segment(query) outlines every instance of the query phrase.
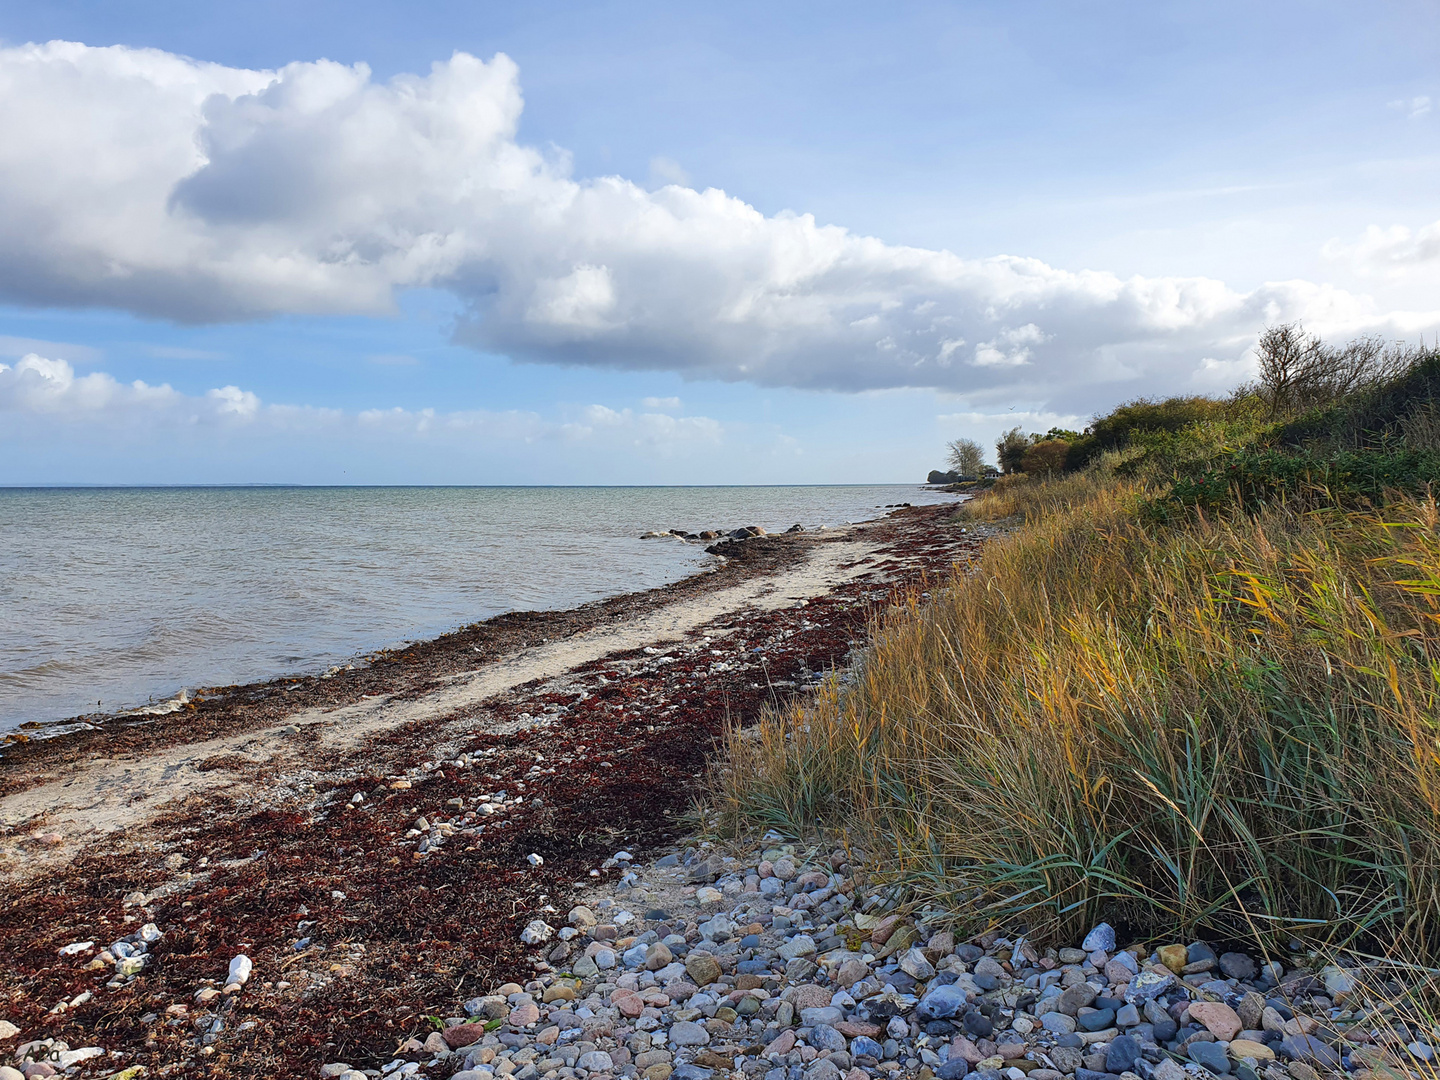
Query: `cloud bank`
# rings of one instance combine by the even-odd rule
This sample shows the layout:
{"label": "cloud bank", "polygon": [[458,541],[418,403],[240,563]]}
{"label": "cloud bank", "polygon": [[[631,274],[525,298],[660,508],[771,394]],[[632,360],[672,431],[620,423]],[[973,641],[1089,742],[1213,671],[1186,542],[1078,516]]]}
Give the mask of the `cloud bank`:
{"label": "cloud bank", "polygon": [[13,365],[0,363],[0,414],[93,430],[203,431],[210,434],[235,434],[252,441],[283,433],[324,434],[341,437],[389,436],[409,440],[486,439],[511,443],[553,442],[641,448],[665,454],[718,446],[726,433],[719,421],[703,416],[677,417],[663,413],[619,410],[596,404],[584,407],[572,418],[548,419],[529,411],[371,409],[352,414],[336,409],[265,403],[255,393],[230,385],[211,389],[202,395],[186,395],[165,384],[154,386],[139,380],[123,384],[102,371],[78,376],[69,362],[28,354]]}
{"label": "cloud bank", "polygon": [[[29,305],[107,306],[187,323],[256,319],[284,313],[386,313],[397,290],[423,285],[451,290],[465,305],[457,339],[525,361],[676,371],[687,377],[847,391],[909,387],[937,388],[983,402],[1005,395],[1048,401],[1068,394],[1112,400],[1115,386],[1196,385],[1239,358],[1264,322],[1299,318],[1321,332],[1413,334],[1440,325],[1440,312],[1384,313],[1363,297],[1304,281],[1273,282],[1246,293],[1207,278],[1126,278],[1101,271],[1067,271],[1018,255],[978,258],[884,243],[792,212],[767,216],[723,191],[668,184],[652,191],[619,177],[576,180],[563,154],[541,152],[518,141],[523,101],[516,64],[502,54],[487,62],[460,52],[422,74],[376,83],[365,66],[299,62],[271,72],[234,69],[153,50],[52,43],[0,49],[0,243],[0,300]],[[153,390],[96,386],[86,392],[136,395]]]}

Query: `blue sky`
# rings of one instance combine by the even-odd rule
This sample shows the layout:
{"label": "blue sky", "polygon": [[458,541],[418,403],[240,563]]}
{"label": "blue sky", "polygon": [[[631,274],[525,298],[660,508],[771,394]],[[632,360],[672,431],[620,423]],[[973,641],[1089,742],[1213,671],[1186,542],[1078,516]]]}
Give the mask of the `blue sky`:
{"label": "blue sky", "polygon": [[[0,288],[0,483],[147,482],[685,483],[920,480],[949,437],[1067,424],[1134,394],[1222,390],[1246,375],[1248,346],[1266,320],[1299,318],[1329,335],[1431,336],[1440,326],[1440,15],[1433,3],[921,4],[0,4],[0,105],[10,137],[0,153],[0,233],[13,256]],[[25,49],[54,39],[122,50]]]}

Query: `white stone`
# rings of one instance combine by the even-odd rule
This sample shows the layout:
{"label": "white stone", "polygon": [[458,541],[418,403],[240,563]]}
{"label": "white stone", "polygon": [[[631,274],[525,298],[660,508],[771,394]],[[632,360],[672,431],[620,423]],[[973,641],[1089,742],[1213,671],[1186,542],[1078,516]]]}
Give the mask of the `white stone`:
{"label": "white stone", "polygon": [[229,965],[226,983],[243,986],[248,980],[254,967],[250,958],[243,953],[233,958]]}
{"label": "white stone", "polygon": [[103,1055],[106,1051],[100,1047],[85,1047],[65,1051],[59,1054],[55,1062],[61,1071],[81,1062]]}
{"label": "white stone", "polygon": [[7,1040],[18,1035],[21,1030],[15,1025],[7,1020],[0,1020],[0,1040]]}
{"label": "white stone", "polygon": [[521,933],[520,938],[522,942],[533,945],[548,941],[554,933],[554,928],[542,920],[537,919],[531,921]]}
{"label": "white stone", "polygon": [[85,941],[83,942],[76,942],[63,947],[59,951],[59,955],[69,957],[94,949],[95,941]]}

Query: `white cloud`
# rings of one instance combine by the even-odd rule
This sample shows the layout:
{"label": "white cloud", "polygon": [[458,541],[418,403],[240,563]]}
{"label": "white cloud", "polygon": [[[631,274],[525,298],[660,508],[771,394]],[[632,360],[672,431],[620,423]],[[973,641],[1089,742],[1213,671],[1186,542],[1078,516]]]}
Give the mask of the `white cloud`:
{"label": "white cloud", "polygon": [[[1033,322],[1023,326],[1002,331],[994,340],[976,345],[974,362],[977,367],[1016,367],[1030,363],[1031,347],[1045,341],[1047,336]],[[942,356],[945,348],[942,343]]]}
{"label": "white cloud", "polygon": [[181,397],[169,385],[151,386],[139,380],[129,384],[118,383],[111,375],[99,372],[77,377],[71,364],[63,359],[50,359],[29,353],[12,366],[0,363],[0,411],[84,417],[99,413],[115,413],[141,409],[152,411],[174,407]]}
{"label": "white cloud", "polygon": [[1440,261],[1440,220],[1413,231],[1404,225],[1395,225],[1385,228],[1373,225],[1368,228],[1359,240],[1350,245],[1334,238],[1324,245],[1323,252],[1328,258],[1349,263],[1360,272],[1381,272],[1391,276],[1399,276],[1416,267]]}
{"label": "white cloud", "polygon": [[254,392],[244,391],[232,384],[224,387],[208,390],[206,397],[216,403],[217,412],[221,414],[229,414],[245,419],[252,419],[259,412],[260,400]]}
{"label": "white cloud", "polygon": [[467,305],[458,340],[529,361],[680,372],[685,377],[840,390],[927,386],[965,394],[975,402],[1025,393],[1075,398],[1080,407],[1194,379],[1204,356],[1238,360],[1264,322],[1302,318],[1319,333],[1412,333],[1440,326],[1440,312],[1385,313],[1367,298],[1303,281],[1272,282],[1243,293],[1206,278],[1123,278],[1101,271],[1067,271],[1012,254],[983,258],[891,245],[789,212],[769,217],[719,190],[696,191],[675,182],[651,192],[618,176],[576,181],[563,154],[547,155],[516,141],[522,103],[517,67],[502,54],[487,63],[460,52],[428,72],[375,83],[364,65],[298,62],[272,72],[232,69],[153,50],[55,43],[0,49],[0,244],[0,300],[21,304],[109,306],[186,322],[260,318],[282,313],[390,312],[395,290],[419,285],[449,289]]}
{"label": "white cloud", "polygon": [[642,400],[642,405],[648,409],[679,410],[682,406],[681,398],[672,396],[670,397],[647,397]]}
{"label": "white cloud", "polygon": [[180,393],[167,384],[153,387],[139,380],[125,385],[103,371],[77,377],[70,363],[30,354],[12,366],[0,363],[0,413],[42,422],[52,435],[67,425],[125,430],[222,424],[227,431],[261,442],[278,432],[326,436],[383,432],[403,439],[438,438],[454,441],[548,442],[644,447],[666,454],[718,444],[725,435],[724,425],[708,417],[674,417],[660,413],[637,413],[596,404],[582,408],[575,419],[547,419],[534,412],[469,410],[445,413],[432,409],[372,409],[353,414],[334,409],[265,403],[255,393],[233,385],[214,388],[199,396]]}
{"label": "white cloud", "polygon": [[1410,119],[1421,119],[1432,111],[1432,99],[1427,94],[1406,99],[1398,99],[1387,103],[1390,109],[1404,113]]}
{"label": "white cloud", "polygon": [[994,462],[993,444],[1001,434],[1015,427],[1019,427],[1026,432],[1040,434],[1052,429],[1082,430],[1089,421],[1088,417],[1048,410],[1022,409],[999,412],[968,411],[940,414],[934,418],[944,440],[962,437],[973,439],[981,444],[987,460]]}

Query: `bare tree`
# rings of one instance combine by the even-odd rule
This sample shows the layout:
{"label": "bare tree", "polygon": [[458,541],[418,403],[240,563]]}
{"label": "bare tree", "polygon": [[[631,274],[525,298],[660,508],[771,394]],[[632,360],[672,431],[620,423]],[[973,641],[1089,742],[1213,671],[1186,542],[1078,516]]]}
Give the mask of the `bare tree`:
{"label": "bare tree", "polygon": [[978,443],[970,439],[960,438],[947,444],[947,462],[952,470],[963,477],[979,477],[985,465],[983,450]]}
{"label": "bare tree", "polygon": [[1390,377],[1403,367],[1406,355],[1403,349],[1387,348],[1380,338],[1362,338],[1339,347],[1325,345],[1318,336],[1307,334],[1299,323],[1267,327],[1255,348],[1260,372],[1256,383],[1247,388],[1262,399],[1272,419],[1328,405]]}

